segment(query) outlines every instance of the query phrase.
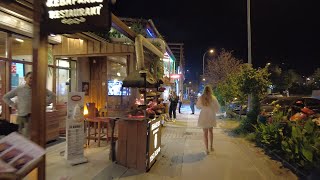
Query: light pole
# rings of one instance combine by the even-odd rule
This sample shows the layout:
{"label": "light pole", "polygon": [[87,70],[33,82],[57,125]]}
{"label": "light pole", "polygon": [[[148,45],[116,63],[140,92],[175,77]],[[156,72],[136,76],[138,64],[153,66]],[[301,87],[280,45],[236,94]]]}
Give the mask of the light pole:
{"label": "light pole", "polygon": [[211,49],[210,50],[205,52],[203,55],[203,71],[202,75],[204,76],[204,71],[205,63],[204,65],[205,55],[209,52],[211,54],[215,52],[213,51],[215,50]]}

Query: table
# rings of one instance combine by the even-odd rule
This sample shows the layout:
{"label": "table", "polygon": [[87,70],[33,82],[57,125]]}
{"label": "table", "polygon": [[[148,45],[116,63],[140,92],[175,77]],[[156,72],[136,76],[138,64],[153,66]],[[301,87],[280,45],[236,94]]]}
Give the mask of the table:
{"label": "table", "polygon": [[[101,130],[104,130],[101,128],[101,124],[104,123],[106,123],[106,134],[105,132],[107,143],[108,141],[108,125],[110,121],[111,120],[107,117],[96,117],[94,118],[85,118],[86,125],[88,129],[87,138],[87,146],[89,147],[90,140],[92,139],[90,129],[91,129],[90,124],[90,122],[94,124],[94,140],[98,140],[98,147],[100,147],[100,143],[102,135],[101,137]],[[96,131],[98,128],[98,133]],[[97,124],[97,128],[96,126]],[[98,138],[97,136],[98,135]]]}

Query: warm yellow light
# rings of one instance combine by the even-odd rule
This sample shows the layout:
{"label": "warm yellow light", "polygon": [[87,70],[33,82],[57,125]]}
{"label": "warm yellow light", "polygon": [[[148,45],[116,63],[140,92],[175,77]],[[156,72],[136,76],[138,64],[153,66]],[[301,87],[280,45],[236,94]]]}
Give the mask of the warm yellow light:
{"label": "warm yellow light", "polygon": [[88,115],[88,110],[86,106],[84,106],[84,110],[83,113],[84,115]]}
{"label": "warm yellow light", "polygon": [[16,41],[20,42],[24,42],[24,40],[19,38],[15,38]]}
{"label": "warm yellow light", "polygon": [[214,53],[214,50],[212,49],[208,52],[213,53]]}

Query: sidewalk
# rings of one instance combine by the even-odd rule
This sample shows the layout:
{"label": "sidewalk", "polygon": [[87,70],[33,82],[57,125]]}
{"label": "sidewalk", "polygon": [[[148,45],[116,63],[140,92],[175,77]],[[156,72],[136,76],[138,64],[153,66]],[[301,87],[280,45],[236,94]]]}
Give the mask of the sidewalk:
{"label": "sidewalk", "polygon": [[182,110],[182,114],[177,113],[177,121],[174,123],[166,123],[162,130],[162,148],[160,157],[148,173],[140,173],[132,169],[128,169],[119,165],[113,163],[108,160],[109,150],[109,146],[105,145],[99,148],[92,148],[85,149],[89,163],[76,166],[67,165],[64,159],[58,155],[65,145],[65,143],[61,143],[47,150],[47,179],[51,180],[56,180],[66,176],[71,179],[80,180],[94,179],[95,180],[109,180],[113,179],[136,180],[195,180],[209,180],[213,179],[222,180],[231,180],[235,179],[244,180],[250,180],[263,179],[267,180],[288,179],[293,180],[298,178],[289,170],[281,167],[281,163],[270,159],[269,156],[265,155],[262,150],[240,138],[236,138],[228,135],[222,128],[226,121],[218,120],[218,127],[214,129],[214,145],[215,151],[209,155],[205,155],[203,142],[202,129],[196,128],[199,111],[196,111],[195,115],[191,115],[189,106],[185,105]]}
{"label": "sidewalk", "polygon": [[282,168],[280,163],[271,159],[263,153],[261,149],[256,148],[251,144],[239,138],[235,138],[228,135],[224,131],[220,126],[225,122],[218,120],[218,127],[214,129],[214,145],[215,151],[209,155],[205,154],[203,141],[202,130],[196,127],[199,111],[194,115],[190,114],[189,106],[185,106],[182,110],[182,114],[177,114],[177,121],[174,123],[167,123],[163,129],[162,146],[162,155],[148,173],[144,173],[140,174],[134,170],[124,168],[114,164],[106,168],[93,178],[96,180],[117,179],[132,180],[165,180],[169,179],[178,180],[207,180],[216,179],[220,180],[246,179],[251,180],[264,179],[268,180],[285,179],[293,180],[298,178],[289,170]]}

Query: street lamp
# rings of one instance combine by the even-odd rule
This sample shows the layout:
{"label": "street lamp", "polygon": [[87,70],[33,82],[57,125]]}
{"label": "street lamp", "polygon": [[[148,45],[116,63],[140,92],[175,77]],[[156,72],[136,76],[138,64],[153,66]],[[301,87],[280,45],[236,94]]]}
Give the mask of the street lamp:
{"label": "street lamp", "polygon": [[204,65],[205,55],[209,52],[211,54],[215,52],[213,51],[215,50],[211,49],[210,50],[205,52],[203,55],[203,76],[204,74],[204,69],[205,63]]}

